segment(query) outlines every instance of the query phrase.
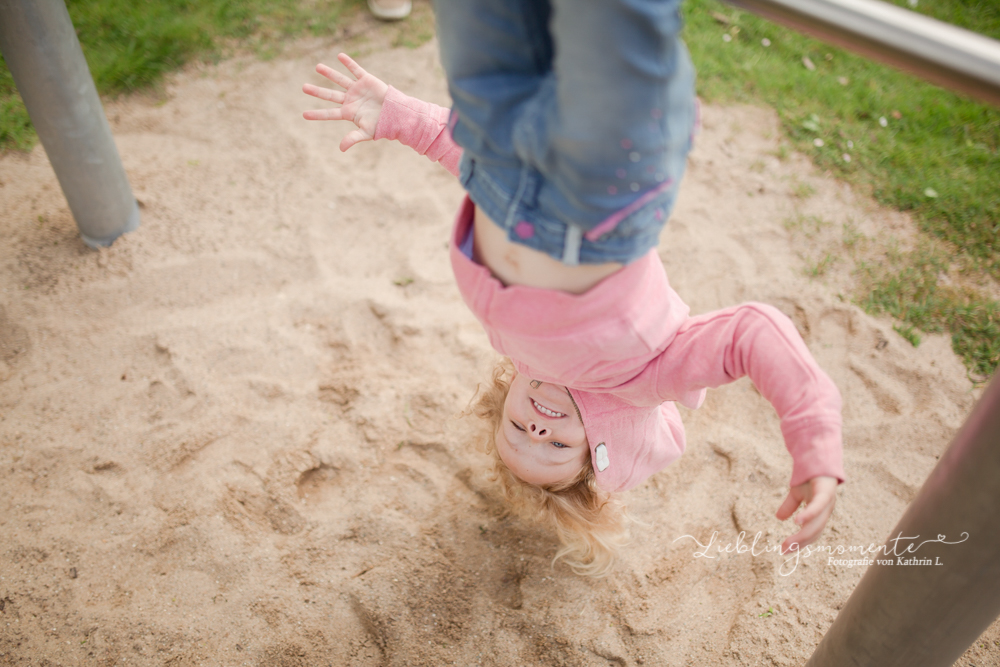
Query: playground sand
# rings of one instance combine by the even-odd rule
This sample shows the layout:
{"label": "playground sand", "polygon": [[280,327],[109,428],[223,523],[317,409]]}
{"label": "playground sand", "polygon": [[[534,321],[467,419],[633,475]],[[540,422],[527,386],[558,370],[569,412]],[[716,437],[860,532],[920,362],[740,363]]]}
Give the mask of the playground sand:
{"label": "playground sand", "polygon": [[[0,664],[261,665],[799,665],[810,655],[865,570],[829,564],[824,553],[789,563],[770,550],[794,529],[774,519],[792,468],[772,409],[745,380],[711,392],[701,410],[684,411],[689,447],[682,459],[627,495],[640,524],[618,569],[604,580],[585,579],[550,561],[557,544],[548,532],[507,515],[475,444],[475,424],[459,416],[495,358],[483,333],[461,302],[447,264],[446,238],[463,191],[446,171],[394,143],[363,144],[342,155],[336,148],[347,126],[301,120],[314,101],[299,92],[317,61],[333,63],[342,45],[330,41],[301,45],[270,63],[241,58],[179,74],[158,97],[109,101],[107,112],[143,215],[141,228],[100,252],[83,247],[43,150],[0,156],[0,587]],[[757,108],[708,106],[679,204],[659,247],[672,283],[696,313],[751,300],[770,302],[788,314],[843,393],[847,482],[820,545],[881,545],[979,395],[943,336],[926,336],[918,348],[851,303],[851,258],[841,232],[847,223],[865,252],[911,241],[912,223],[902,214],[881,210],[791,152],[784,159],[775,113]],[[354,50],[365,67],[410,94],[448,104],[434,41],[415,50],[382,48],[374,37]],[[1000,629],[994,624],[961,664],[1000,665]],[[737,544],[741,531],[759,552],[719,554],[715,547]],[[710,559],[695,555],[716,533]]]}

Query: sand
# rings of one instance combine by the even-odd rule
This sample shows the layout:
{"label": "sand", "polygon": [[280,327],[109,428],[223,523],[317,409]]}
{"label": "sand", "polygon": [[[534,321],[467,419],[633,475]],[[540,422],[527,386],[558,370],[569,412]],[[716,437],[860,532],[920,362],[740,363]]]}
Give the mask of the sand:
{"label": "sand", "polygon": [[[684,412],[689,447],[682,459],[626,496],[641,525],[617,570],[598,581],[550,565],[557,543],[548,532],[507,514],[475,445],[475,424],[459,416],[495,359],[483,333],[461,302],[447,263],[446,238],[463,191],[446,171],[394,143],[363,144],[339,154],[344,125],[301,120],[313,101],[299,91],[315,65],[349,46],[367,68],[408,93],[443,104],[449,103],[433,41],[415,50],[387,47],[370,24],[364,41],[304,41],[268,63],[246,57],[191,69],[172,78],[161,95],[108,101],[106,111],[143,214],[141,227],[102,251],[83,246],[43,150],[0,156],[0,499],[0,665],[263,665],[798,665],[808,658],[865,569],[831,566],[821,554],[791,567],[774,553],[697,558],[695,540],[734,544],[740,531],[773,547],[794,530],[774,519],[792,469],[773,411],[746,380],[711,392],[702,409]],[[904,215],[880,209],[793,153],[783,159],[776,115],[767,109],[708,107],[679,204],[658,248],[674,286],[697,313],[753,299],[773,303],[793,318],[815,356],[844,393],[846,483],[821,545],[881,544],[972,407],[978,394],[944,336],[927,336],[918,349],[851,303],[848,259],[817,280],[807,274],[823,247],[788,221],[819,215],[837,228],[847,221],[872,238],[912,238],[912,224]],[[959,664],[1000,665],[1000,626],[994,624]]]}

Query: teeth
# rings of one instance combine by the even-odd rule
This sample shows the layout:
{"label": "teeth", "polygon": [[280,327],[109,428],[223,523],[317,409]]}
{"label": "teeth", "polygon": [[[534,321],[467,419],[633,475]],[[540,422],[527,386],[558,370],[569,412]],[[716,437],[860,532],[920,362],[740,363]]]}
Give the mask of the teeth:
{"label": "teeth", "polygon": [[548,416],[553,418],[557,418],[567,416],[563,413],[553,411],[543,406],[533,399],[532,400],[533,404],[539,411]]}

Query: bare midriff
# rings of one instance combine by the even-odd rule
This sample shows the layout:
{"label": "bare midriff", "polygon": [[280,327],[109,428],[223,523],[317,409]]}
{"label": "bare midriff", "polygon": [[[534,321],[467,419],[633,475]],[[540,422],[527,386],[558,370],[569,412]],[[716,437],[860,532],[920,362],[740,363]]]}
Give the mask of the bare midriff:
{"label": "bare midriff", "polygon": [[580,295],[624,267],[622,263],[586,264],[568,266],[540,251],[510,241],[504,230],[489,218],[477,207],[474,220],[474,232],[473,257],[475,261],[489,269],[493,275],[505,285],[519,285],[563,291]]}

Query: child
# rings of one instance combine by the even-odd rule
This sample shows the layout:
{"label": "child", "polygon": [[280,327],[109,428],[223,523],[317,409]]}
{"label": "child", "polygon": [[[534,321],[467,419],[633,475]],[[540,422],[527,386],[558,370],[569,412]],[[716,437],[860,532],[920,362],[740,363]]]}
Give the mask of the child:
{"label": "child", "polygon": [[[791,322],[776,309],[762,304],[747,304],[689,318],[689,309],[669,285],[655,248],[627,264],[566,266],[533,249],[512,242],[467,199],[461,207],[451,239],[451,263],[464,300],[483,325],[494,348],[512,360],[499,366],[475,410],[491,424],[487,442],[506,495],[518,506],[550,517],[564,546],[560,553],[577,572],[605,573],[622,538],[623,510],[618,495],[675,460],[684,449],[684,429],[674,402],[698,408],[706,390],[748,375],[779,413],[785,443],[794,461],[790,491],[776,516],[787,520],[804,501],[807,505],[795,518],[801,529],[782,543],[785,551],[815,542],[834,508],[836,485],[842,481],[839,392],[815,363]],[[398,93],[341,53],[339,60],[355,75],[356,81],[322,64],[316,69],[345,92],[304,85],[303,92],[342,106],[303,113],[310,120],[348,120],[358,126],[341,141],[341,151],[367,139],[398,139],[458,175],[461,152],[447,132],[449,111]]]}

